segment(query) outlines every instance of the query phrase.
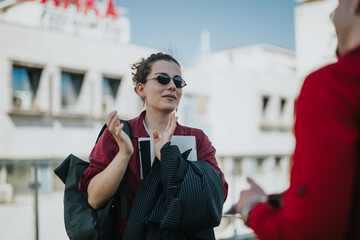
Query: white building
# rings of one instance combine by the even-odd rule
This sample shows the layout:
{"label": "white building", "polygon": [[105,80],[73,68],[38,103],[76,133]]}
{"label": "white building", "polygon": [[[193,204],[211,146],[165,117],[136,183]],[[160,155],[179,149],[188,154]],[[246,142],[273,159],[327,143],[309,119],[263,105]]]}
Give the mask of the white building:
{"label": "white building", "polygon": [[295,39],[297,63],[297,71],[298,79],[300,79],[299,83],[302,84],[302,80],[311,72],[319,68],[336,60],[336,56],[335,54],[337,41],[334,27],[331,20],[331,15],[337,5],[338,1],[336,0],[297,0],[304,3],[296,7],[295,12]]}
{"label": "white building", "polygon": [[[229,184],[228,198],[223,209],[228,210],[238,199],[240,190],[247,188],[245,177],[250,176],[254,178],[269,192],[283,191],[288,186],[289,156],[293,149],[293,140],[292,131],[294,104],[297,93],[296,62],[294,54],[288,50],[273,46],[265,45],[255,45],[211,53],[204,53],[193,72],[188,72],[188,79],[202,79],[193,88],[189,87],[189,91],[194,91],[201,88],[203,92],[194,99],[194,94],[189,101],[198,99],[200,103],[204,101],[202,110],[207,116],[205,123],[209,128],[209,136],[217,150],[217,156]],[[220,226],[218,237],[229,237],[235,232],[234,225],[228,227]],[[237,234],[249,232],[240,222],[236,224]],[[187,105],[185,111],[192,110]],[[200,124],[205,121],[196,121]],[[201,105],[192,103],[193,106]],[[202,129],[206,129],[205,125]]]}
{"label": "white building", "polygon": [[[91,23],[93,16],[77,14],[70,9],[66,11],[60,7],[56,7],[50,2],[44,5],[38,2],[15,2],[13,6],[5,8],[0,20],[0,29],[1,33],[0,44],[1,48],[0,57],[1,97],[0,112],[2,116],[2,134],[8,138],[2,138],[0,142],[0,159],[45,159],[62,158],[66,152],[73,152],[86,157],[92,142],[83,139],[94,139],[105,114],[116,107],[121,110],[122,117],[127,118],[138,114],[141,105],[132,90],[133,86],[130,71],[130,65],[144,55],[148,55],[155,50],[130,44],[129,40],[130,30],[129,20],[123,16],[115,20],[107,18],[98,17],[97,21],[98,25],[93,27]],[[74,18],[85,25],[77,28],[77,23]],[[50,19],[56,19],[53,26]],[[23,19],[24,14],[30,15]]]}
{"label": "white building", "polygon": [[[211,110],[211,126],[212,138],[217,149],[220,162],[229,182],[229,196],[224,209],[238,199],[240,190],[248,187],[243,178],[248,175],[256,179],[267,192],[286,190],[291,163],[289,161],[294,145],[293,137],[291,132],[293,121],[294,104],[305,77],[311,72],[336,60],[335,52],[337,41],[334,27],[331,21],[331,14],[339,2],[335,0],[312,0],[303,2],[295,8],[295,30],[296,54],[273,46],[260,45],[228,50],[203,57],[203,60],[197,70],[198,75],[205,74],[208,79],[212,79],[211,84],[209,110]],[[249,232],[239,219],[232,218],[234,225],[225,227],[227,221],[223,221],[218,236],[228,237],[232,230],[238,234]],[[220,141],[225,138],[231,141]]]}
{"label": "white building", "polygon": [[[35,233],[32,205],[32,198],[22,201],[23,196],[33,196],[28,184],[34,181],[33,163],[38,160],[38,176],[41,186],[39,190],[40,198],[39,213],[40,239],[66,239],[62,213],[62,196],[51,193],[63,192],[63,185],[53,173],[53,169],[58,165],[60,160],[72,153],[86,159],[94,144],[98,133],[104,123],[105,115],[114,109],[118,109],[121,118],[127,119],[138,115],[142,108],[142,104],[134,92],[131,77],[131,64],[157,50],[130,44],[130,23],[128,18],[122,14],[126,10],[119,8],[120,16],[116,20],[110,16],[105,17],[100,5],[97,15],[91,11],[86,14],[76,11],[75,6],[71,5],[66,9],[62,6],[57,7],[50,0],[43,4],[37,1],[28,1],[24,2],[8,0],[0,3],[0,165],[1,169],[0,180],[0,201],[11,203],[7,205],[0,205],[0,228],[2,239],[32,239]],[[24,223],[21,231],[16,230],[20,221]]]}

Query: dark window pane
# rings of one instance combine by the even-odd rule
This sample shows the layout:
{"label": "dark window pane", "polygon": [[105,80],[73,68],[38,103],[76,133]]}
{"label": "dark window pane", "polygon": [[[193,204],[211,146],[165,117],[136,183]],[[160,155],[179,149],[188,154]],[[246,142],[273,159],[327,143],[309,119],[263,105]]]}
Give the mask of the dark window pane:
{"label": "dark window pane", "polygon": [[38,68],[26,67],[18,65],[13,65],[12,74],[12,90],[13,102],[14,106],[24,108],[30,108],[38,90],[42,69]]}
{"label": "dark window pane", "polygon": [[65,107],[73,105],[75,105],[79,97],[82,85],[83,84],[84,74],[79,74],[67,72],[62,72],[61,77],[61,93],[62,99],[61,97],[62,106]]}
{"label": "dark window pane", "polygon": [[121,81],[121,79],[117,79],[104,77],[103,80],[103,96],[112,96],[114,100],[115,99],[116,99],[118,91]]}
{"label": "dark window pane", "polygon": [[269,96],[263,96],[262,100],[263,102],[262,109],[263,113],[265,113],[268,105],[269,100]]}
{"label": "dark window pane", "polygon": [[283,114],[284,112],[284,111],[287,101],[285,98],[281,98],[280,103],[280,113]]}

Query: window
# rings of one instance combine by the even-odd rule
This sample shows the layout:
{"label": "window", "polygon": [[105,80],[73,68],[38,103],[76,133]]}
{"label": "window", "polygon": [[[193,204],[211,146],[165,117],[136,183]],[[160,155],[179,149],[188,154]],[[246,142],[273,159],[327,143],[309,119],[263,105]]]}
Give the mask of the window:
{"label": "window", "polygon": [[260,127],[261,131],[273,131],[276,127],[274,121],[274,114],[273,107],[274,107],[269,95],[262,95],[261,103],[259,104],[263,104],[259,107],[261,108],[261,112]]}
{"label": "window", "polygon": [[281,157],[275,157],[275,166],[276,168],[280,168],[281,162]]}
{"label": "window", "polygon": [[37,174],[38,172],[38,180],[40,184],[39,193],[40,195],[49,194],[52,192],[53,182],[52,184],[53,177],[52,179],[53,173],[50,168],[48,163],[40,163],[38,167]]}
{"label": "window", "polygon": [[118,91],[121,81],[121,79],[117,79],[104,77],[103,80],[103,86],[102,93],[103,97],[108,96],[112,97],[115,100],[117,96]]}
{"label": "window", "polygon": [[33,177],[31,173],[32,164],[28,163],[17,163],[19,164],[15,164],[5,165],[7,174],[6,179],[7,183],[12,184],[14,193],[13,191],[14,196],[31,195],[32,193],[31,189],[29,187],[29,183],[33,182]]}
{"label": "window", "polygon": [[113,109],[114,105],[115,107],[115,102],[118,92],[121,81],[121,79],[103,77],[102,88],[102,96],[103,110],[104,112],[108,112]]}
{"label": "window", "polygon": [[269,96],[263,96],[262,99],[262,113],[265,114],[268,106],[269,100],[270,99]]}
{"label": "window", "polygon": [[242,175],[243,171],[242,166],[243,163],[241,158],[237,157],[236,157],[233,159],[234,163],[233,170],[233,174],[236,176]]}
{"label": "window", "polygon": [[12,88],[13,106],[17,108],[24,109],[29,109],[32,107],[39,85],[42,70],[41,68],[27,67],[14,64],[12,71]]}
{"label": "window", "polygon": [[260,168],[262,167],[265,159],[263,158],[258,158],[256,159],[257,163],[257,167]]}
{"label": "window", "polygon": [[200,95],[193,95],[187,94],[182,98],[184,98],[185,120],[188,124],[193,124],[201,119],[203,119],[207,117],[207,107],[209,99],[208,96]]}
{"label": "window", "polygon": [[285,106],[286,108],[287,99],[285,98],[281,98],[280,101],[280,114],[283,115],[284,114]]}
{"label": "window", "polygon": [[63,71],[61,75],[61,99],[62,107],[65,108],[76,105],[78,98],[79,97],[82,85],[83,84],[84,74],[75,73],[67,72]]}

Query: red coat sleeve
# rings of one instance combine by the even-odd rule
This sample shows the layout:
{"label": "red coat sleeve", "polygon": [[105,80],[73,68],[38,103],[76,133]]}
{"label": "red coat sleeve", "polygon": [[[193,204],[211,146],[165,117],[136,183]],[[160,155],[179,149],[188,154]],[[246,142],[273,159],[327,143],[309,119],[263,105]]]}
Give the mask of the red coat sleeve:
{"label": "red coat sleeve", "polygon": [[354,115],[358,104],[354,93],[352,84],[343,74],[332,67],[328,67],[309,76],[305,81],[297,102],[295,125],[294,129],[296,141],[289,189],[284,194],[283,205],[278,211],[266,204],[257,204],[250,213],[249,224],[261,240],[274,239],[344,239],[349,211],[354,178],[356,141],[359,136]]}
{"label": "red coat sleeve", "polygon": [[106,168],[115,157],[119,150],[118,146],[114,138],[107,128],[100,137],[98,141],[92,150],[91,155],[90,153],[89,160],[90,164],[88,168],[84,172],[81,178],[79,185],[79,189],[82,191],[87,192],[87,188],[92,178]]}
{"label": "red coat sleeve", "polygon": [[221,174],[223,186],[224,196],[224,203],[226,199],[228,191],[228,184],[225,179],[224,175],[218,165],[217,161],[215,157],[216,150],[215,149],[212,145],[209,139],[203,131],[199,130],[198,129],[199,132],[200,133],[196,134],[197,144],[197,150],[198,160],[202,160],[208,162],[215,170]]}

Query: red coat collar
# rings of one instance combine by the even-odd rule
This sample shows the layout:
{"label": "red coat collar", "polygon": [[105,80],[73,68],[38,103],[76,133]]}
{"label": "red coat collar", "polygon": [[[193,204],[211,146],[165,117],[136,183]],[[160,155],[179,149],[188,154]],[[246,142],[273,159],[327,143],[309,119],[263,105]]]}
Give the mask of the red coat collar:
{"label": "red coat collar", "polygon": [[338,57],[339,61],[340,59],[345,58],[351,57],[357,55],[359,55],[360,53],[360,45],[359,45],[356,47],[351,49],[340,55],[338,55]]}

